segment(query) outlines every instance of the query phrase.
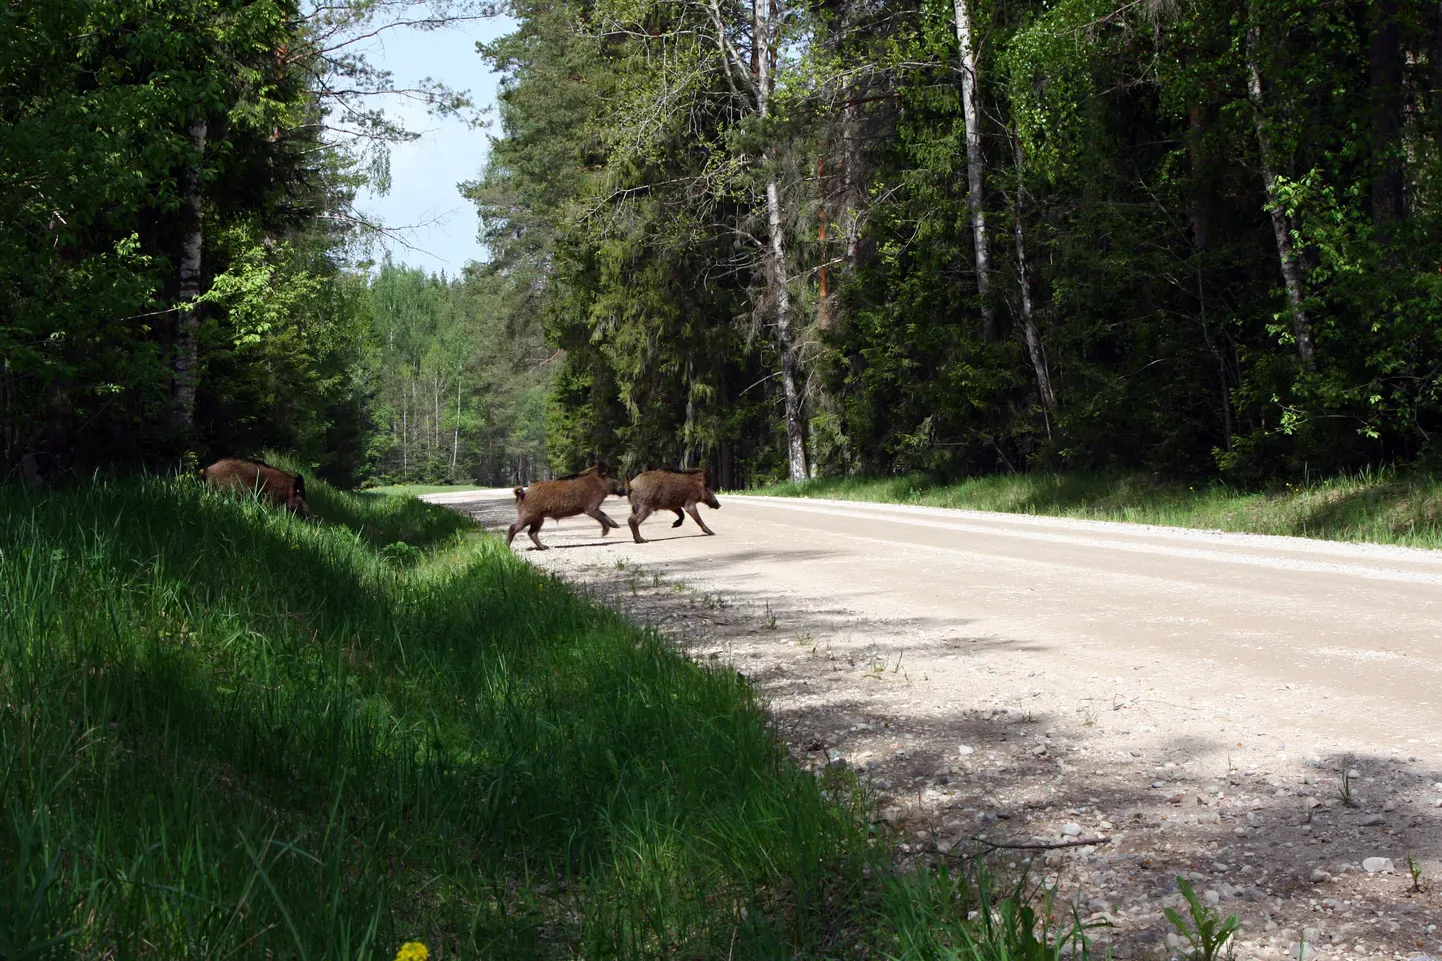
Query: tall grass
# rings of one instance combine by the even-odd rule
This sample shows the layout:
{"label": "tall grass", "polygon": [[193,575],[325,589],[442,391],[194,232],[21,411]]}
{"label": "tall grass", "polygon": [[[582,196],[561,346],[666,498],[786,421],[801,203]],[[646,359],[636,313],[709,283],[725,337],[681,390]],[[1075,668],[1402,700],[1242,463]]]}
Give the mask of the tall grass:
{"label": "tall grass", "polygon": [[258,503],[208,493],[188,480],[141,479],[95,483],[43,495],[0,487],[0,958],[390,959],[403,941],[422,940],[435,958],[747,958],[929,956],[1039,957],[1035,942],[967,921],[981,888],[932,870],[893,880],[888,842],[869,828],[865,799],[843,772],[819,779],[790,764],[749,687],[733,672],[706,670],[679,657],[664,640],[571,593],[456,515],[404,498],[350,495],[315,484],[310,504],[325,520],[310,525]]}
{"label": "tall grass", "polygon": [[1250,492],[1218,483],[1200,484],[1161,481],[1133,475],[1099,473],[995,475],[957,482],[924,475],[906,475],[883,478],[825,478],[798,484],[781,484],[751,493],[882,502],[1119,521],[1339,540],[1402,544],[1430,548],[1442,548],[1442,481],[1420,474],[1409,475],[1385,469]]}
{"label": "tall grass", "polygon": [[[858,810],[827,798],[815,778],[787,763],[750,691],[733,673],[704,671],[677,656],[659,639],[572,595],[451,515],[410,501],[354,497],[316,488],[312,507],[346,523],[305,524],[259,505],[209,495],[192,483],[150,480],[102,483],[43,496],[0,487],[0,759],[0,957],[389,958],[401,940],[424,940],[435,957],[755,957],[817,952],[863,923],[862,869],[878,857],[864,842]],[[409,550],[377,549],[409,537]]]}

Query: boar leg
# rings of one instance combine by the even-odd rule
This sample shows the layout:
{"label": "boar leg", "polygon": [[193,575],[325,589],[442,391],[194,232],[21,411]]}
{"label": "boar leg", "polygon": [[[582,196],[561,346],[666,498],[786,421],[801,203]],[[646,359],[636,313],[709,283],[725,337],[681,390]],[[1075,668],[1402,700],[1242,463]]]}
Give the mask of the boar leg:
{"label": "boar leg", "polygon": [[685,515],[682,510],[673,508],[672,510],[676,515],[677,519],[671,526],[674,528],[679,528],[684,524]]}
{"label": "boar leg", "polygon": [[598,507],[590,511],[586,511],[587,515],[597,520],[601,523],[601,536],[606,536],[611,528],[619,528],[619,525]]}
{"label": "boar leg", "polygon": [[687,508],[687,511],[695,522],[703,531],[707,535],[714,535],[714,531],[710,530],[705,524],[694,504]]}
{"label": "boar leg", "polygon": [[519,520],[509,527],[508,532],[507,544],[509,547],[515,536],[527,525],[524,521]]}
{"label": "boar leg", "polygon": [[639,525],[651,514],[651,508],[645,505],[633,506],[633,512],[628,519],[628,523],[636,543],[644,543],[647,541],[639,534]]}
{"label": "boar leg", "polygon": [[544,550],[548,549],[539,541],[538,532],[542,525],[542,521],[539,520],[532,523],[528,530],[528,535],[533,542],[537,550]]}

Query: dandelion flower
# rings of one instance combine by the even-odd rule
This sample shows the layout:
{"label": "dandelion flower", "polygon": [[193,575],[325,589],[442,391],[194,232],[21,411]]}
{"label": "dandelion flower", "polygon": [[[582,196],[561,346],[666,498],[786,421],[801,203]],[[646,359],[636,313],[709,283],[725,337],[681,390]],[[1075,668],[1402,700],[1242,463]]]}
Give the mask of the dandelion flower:
{"label": "dandelion flower", "polygon": [[394,961],[427,961],[429,954],[428,950],[422,942],[408,942],[400,946]]}

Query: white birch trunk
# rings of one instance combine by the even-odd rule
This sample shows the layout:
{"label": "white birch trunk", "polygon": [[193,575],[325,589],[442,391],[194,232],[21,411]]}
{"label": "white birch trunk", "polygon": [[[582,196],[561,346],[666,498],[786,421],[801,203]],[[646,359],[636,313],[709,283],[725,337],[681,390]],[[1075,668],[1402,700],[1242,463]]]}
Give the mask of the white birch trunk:
{"label": "white birch trunk", "polygon": [[457,376],[457,396],[456,415],[453,438],[453,448],[450,469],[451,477],[454,481],[458,463],[459,435],[462,409],[462,398],[461,367],[458,363]]}
{"label": "white birch trunk", "polygon": [[1290,237],[1290,226],[1278,192],[1269,136],[1265,124],[1261,78],[1257,64],[1256,47],[1259,41],[1257,27],[1248,30],[1247,51],[1248,90],[1252,106],[1259,151],[1261,172],[1292,318],[1292,327],[1299,357],[1308,370],[1315,369],[1315,351],[1305,306],[1305,282],[1300,263]]}
{"label": "white birch trunk", "polygon": [[180,251],[178,300],[189,308],[179,312],[172,364],[173,385],[171,415],[172,428],[177,439],[185,442],[193,427],[195,402],[198,383],[198,347],[200,320],[198,300],[201,294],[203,236],[203,192],[201,182],[201,171],[208,130],[207,122],[203,118],[192,124],[188,132],[194,156],[182,171],[182,202],[186,223]]}
{"label": "white birch trunk", "polygon": [[994,340],[996,333],[996,319],[988,297],[990,278],[990,254],[984,207],[984,159],[981,140],[981,120],[979,108],[977,60],[972,40],[973,32],[967,0],[954,0],[955,22],[962,72],[962,96],[966,138],[969,208],[973,237],[978,292],[980,296],[984,338]]}
{"label": "white birch trunk", "polygon": [[[798,380],[798,359],[791,328],[791,299],[789,295],[785,227],[781,207],[779,187],[773,170],[766,183],[766,199],[769,240],[767,275],[775,307],[777,338],[784,398],[784,414],[787,439],[789,475],[793,483],[808,479],[802,400]],[[768,117],[773,81],[771,63],[778,37],[769,9],[770,0],[753,0],[753,73],[756,78],[757,113],[763,118]],[[768,155],[768,162],[774,162],[774,155]]]}

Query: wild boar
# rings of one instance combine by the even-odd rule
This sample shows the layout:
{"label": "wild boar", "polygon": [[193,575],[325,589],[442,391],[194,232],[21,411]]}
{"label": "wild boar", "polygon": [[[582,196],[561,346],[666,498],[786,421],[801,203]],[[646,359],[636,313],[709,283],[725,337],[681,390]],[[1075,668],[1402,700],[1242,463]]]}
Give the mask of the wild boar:
{"label": "wild boar", "polygon": [[681,526],[684,521],[682,510],[689,514],[706,535],[714,535],[698,514],[696,504],[703,503],[713,509],[719,509],[720,505],[711,488],[711,477],[709,469],[660,469],[644,472],[631,479],[628,485],[628,496],[633,511],[627,522],[637,543],[645,543],[639,532],[639,526],[654,511],[673,511],[677,516],[672,528]]}
{"label": "wild boar", "polygon": [[584,514],[598,520],[602,526],[602,536],[621,526],[599,509],[607,496],[626,496],[625,482],[611,476],[605,463],[597,463],[583,472],[554,480],[535,482],[527,488],[515,487],[517,519],[508,530],[508,546],[521,529],[528,529],[528,534],[538,550],[548,549],[539,541],[538,532],[546,518],[558,519]]}
{"label": "wild boar", "polygon": [[312,515],[305,497],[305,486],[303,476],[289,474],[263,462],[243,459],[225,458],[201,470],[200,474],[204,482],[215,489],[244,494],[257,494],[276,506],[285,508],[308,520]]}

